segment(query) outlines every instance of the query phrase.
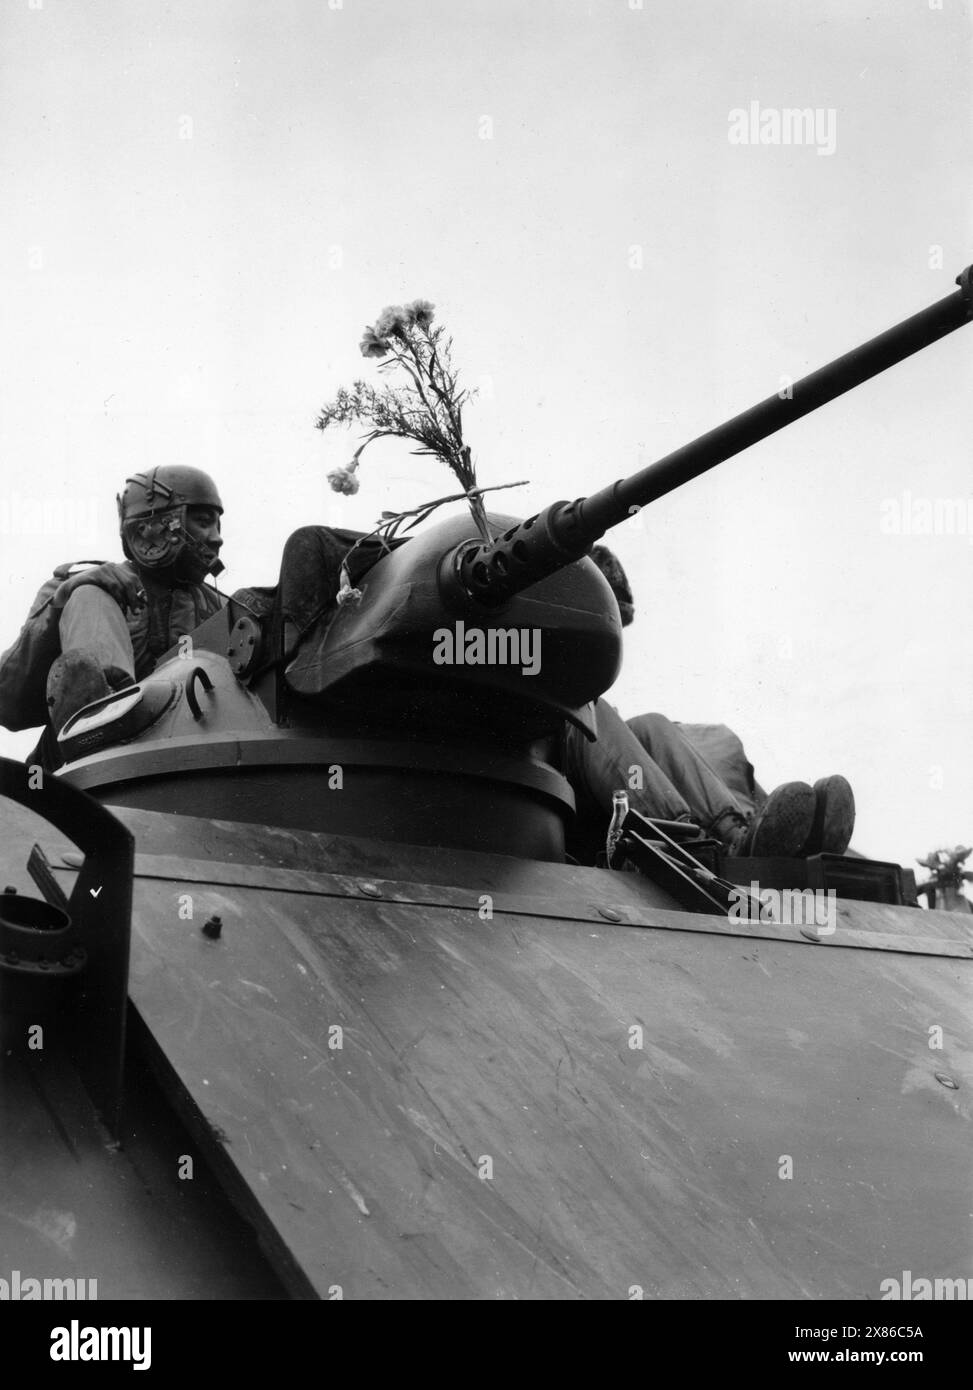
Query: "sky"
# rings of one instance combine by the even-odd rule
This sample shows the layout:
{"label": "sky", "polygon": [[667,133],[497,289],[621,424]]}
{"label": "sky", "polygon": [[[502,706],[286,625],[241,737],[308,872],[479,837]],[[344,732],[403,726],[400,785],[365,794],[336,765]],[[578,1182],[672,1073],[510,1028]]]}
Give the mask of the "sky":
{"label": "sky", "polygon": [[[443,494],[452,481],[441,465],[388,440],[365,453],[357,497],[333,495],[324,475],[354,452],[357,436],[315,431],[316,412],[338,387],[375,371],[358,353],[360,332],[388,304],[428,297],[453,336],[455,361],[479,395],[464,417],[482,485],[529,479],[503,506],[524,516],[555,498],[581,496],[645,465],[947,293],[972,254],[971,4],[917,0],[882,6],[859,0],[679,0],[273,0],[0,0],[0,547],[0,648],[12,643],[37,588],[63,560],[120,558],[114,497],[127,473],[161,462],[191,463],[215,474],[225,502],[222,588],[274,582],[286,535],[310,522],[370,529],[379,514]],[[607,537],[632,580],[638,610],[612,700],[626,716],[654,709],[686,721],[728,722],[740,733],[763,786],[843,772],[856,788],[859,850],[907,864],[936,846],[973,842],[972,650],[963,609],[973,555],[969,422],[973,328],[965,329],[657,503]],[[753,102],[773,135],[774,112],[810,108],[817,124],[785,144],[732,139]],[[910,534],[905,519],[941,506],[934,534]],[[23,757],[34,738],[0,730],[0,753]]]}

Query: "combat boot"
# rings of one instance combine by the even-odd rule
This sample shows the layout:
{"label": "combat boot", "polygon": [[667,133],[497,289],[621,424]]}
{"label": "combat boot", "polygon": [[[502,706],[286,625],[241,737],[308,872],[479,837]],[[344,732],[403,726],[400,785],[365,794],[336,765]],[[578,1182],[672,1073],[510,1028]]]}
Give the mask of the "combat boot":
{"label": "combat boot", "polygon": [[725,843],[727,853],[734,857],[783,858],[795,857],[801,852],[811,833],[816,809],[816,796],[809,784],[796,781],[783,784],[774,790],[753,819],[736,829]]}
{"label": "combat boot", "polygon": [[[48,675],[46,693],[51,725],[57,736],[70,718],[86,705],[112,694],[113,687],[99,662],[88,652],[80,648],[73,648],[63,653],[53,662]],[[122,676],[124,673],[112,671],[112,675]],[[126,676],[124,682],[129,683]]]}
{"label": "combat boot", "polygon": [[854,795],[848,780],[839,774],[817,780],[813,788],[816,800],[814,815],[810,833],[801,852],[802,857],[823,853],[842,855],[849,845],[854,828],[856,811]]}

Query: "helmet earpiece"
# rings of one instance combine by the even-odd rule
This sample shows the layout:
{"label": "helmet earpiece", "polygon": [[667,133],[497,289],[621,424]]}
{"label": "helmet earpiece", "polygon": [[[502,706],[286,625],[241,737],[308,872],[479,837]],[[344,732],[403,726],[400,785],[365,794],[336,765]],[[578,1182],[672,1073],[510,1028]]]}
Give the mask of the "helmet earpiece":
{"label": "helmet earpiece", "polygon": [[141,568],[154,569],[172,566],[185,544],[183,533],[184,529],[179,510],[138,518],[125,524],[124,535],[131,558]]}

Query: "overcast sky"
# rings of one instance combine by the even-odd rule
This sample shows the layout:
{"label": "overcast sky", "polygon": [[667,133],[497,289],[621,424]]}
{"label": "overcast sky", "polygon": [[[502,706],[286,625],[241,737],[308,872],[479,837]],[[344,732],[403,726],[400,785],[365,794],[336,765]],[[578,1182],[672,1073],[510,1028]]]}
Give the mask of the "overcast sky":
{"label": "overcast sky", "polygon": [[[375,370],[358,355],[360,331],[387,304],[426,296],[454,335],[456,360],[482,395],[465,416],[482,483],[532,480],[504,503],[524,514],[552,499],[583,494],[643,465],[945,294],[973,253],[970,4],[935,0],[753,0],[590,0],[84,0],[0,0],[0,275],[5,327],[0,365],[0,648],[10,645],[38,586],[61,560],[118,557],[114,496],[127,472],[165,461],[198,464],[216,475],[226,504],[223,588],[274,582],[283,539],[309,521],[356,526],[445,491],[443,467],[388,442],[366,453],[358,497],[331,495],[324,477],[356,444],[313,428],[317,408],[341,385]],[[634,582],[638,612],[613,700],[626,715],[658,709],[675,718],[729,722],[742,734],[763,785],[843,771],[857,790],[860,850],[900,861],[973,836],[969,603],[973,541],[969,425],[973,329],[966,329],[662,501],[609,537]],[[813,141],[747,144],[730,137],[754,101],[760,114],[807,107],[819,114]],[[962,501],[950,534],[888,534],[888,518],[920,501]],[[23,757],[32,739],[0,731],[0,752]]]}

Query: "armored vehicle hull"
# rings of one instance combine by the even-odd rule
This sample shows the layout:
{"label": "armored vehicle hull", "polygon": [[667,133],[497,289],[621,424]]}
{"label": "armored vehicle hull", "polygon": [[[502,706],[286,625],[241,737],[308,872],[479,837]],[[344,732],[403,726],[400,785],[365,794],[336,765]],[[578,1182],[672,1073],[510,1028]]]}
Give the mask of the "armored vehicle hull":
{"label": "armored vehicle hull", "polygon": [[[644,877],[577,866],[119,808],[135,840],[126,1086],[128,1101],[114,1141],[78,1082],[76,1049],[53,1020],[42,1051],[29,1048],[24,1015],[6,1037],[3,1244],[9,1266],[37,1278],[97,1279],[99,1297],[510,1298],[881,1298],[880,1281],[908,1269],[971,1276],[967,1223],[973,1184],[969,1161],[971,934],[960,916],[844,900],[833,937],[788,926],[686,912]],[[32,839],[39,838],[66,891],[73,879],[58,832],[5,807],[4,879],[17,884]],[[218,938],[200,930],[218,916]]]}
{"label": "armored vehicle hull", "polygon": [[[139,685],[85,707],[60,730],[60,772],[0,759],[0,1019],[3,1030],[0,1250],[18,1297],[43,1297],[46,1279],[89,1297],[235,1298],[876,1299],[906,1272],[970,1280],[973,939],[965,916],[916,909],[914,885],[893,866],[806,860],[790,906],[841,889],[828,916],[756,911],[744,891],[753,865],[722,860],[709,841],[687,846],[633,810],[601,867],[569,861],[565,846],[575,801],[557,760],[557,729],[567,721],[595,733],[590,708],[617,672],[619,609],[584,553],[629,512],[970,320],[970,271],[955,294],[642,473],[509,526],[490,543],[451,523],[376,561],[356,590],[358,605],[304,633],[298,650],[231,603]],[[444,672],[431,655],[438,625],[472,621],[540,632],[553,655],[540,674],[485,666]],[[764,865],[778,888],[793,882],[793,864]]]}

